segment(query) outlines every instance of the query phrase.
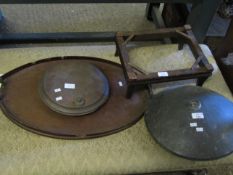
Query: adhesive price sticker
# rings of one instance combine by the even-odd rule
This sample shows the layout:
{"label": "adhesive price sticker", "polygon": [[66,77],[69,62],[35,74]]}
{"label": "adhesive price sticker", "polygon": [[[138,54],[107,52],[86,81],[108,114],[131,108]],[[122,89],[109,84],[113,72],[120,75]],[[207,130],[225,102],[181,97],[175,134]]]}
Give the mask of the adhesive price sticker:
{"label": "adhesive price sticker", "polygon": [[161,77],[168,77],[168,72],[158,72],[158,76]]}
{"label": "adhesive price sticker", "polygon": [[118,83],[121,88],[123,85],[123,84],[120,80]]}
{"label": "adhesive price sticker", "polygon": [[192,113],[192,119],[204,119],[204,114],[202,112],[198,112],[196,113]]}
{"label": "adhesive price sticker", "polygon": [[64,86],[65,89],[75,89],[75,84],[71,83],[65,83]]}
{"label": "adhesive price sticker", "polygon": [[56,88],[58,89],[54,89],[54,91],[55,93],[60,92],[61,92],[61,88]]}

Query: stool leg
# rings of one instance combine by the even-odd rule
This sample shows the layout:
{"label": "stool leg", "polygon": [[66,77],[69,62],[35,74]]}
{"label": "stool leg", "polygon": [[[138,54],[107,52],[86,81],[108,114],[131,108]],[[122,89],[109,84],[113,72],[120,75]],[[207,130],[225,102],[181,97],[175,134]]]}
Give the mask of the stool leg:
{"label": "stool leg", "polygon": [[126,98],[131,98],[132,95],[134,90],[134,86],[130,85],[127,85],[127,87]]}
{"label": "stool leg", "polygon": [[116,45],[115,55],[116,57],[119,56],[119,51]]}
{"label": "stool leg", "polygon": [[231,22],[228,28],[226,35],[223,40],[221,44],[219,45],[214,54],[215,57],[217,62],[219,62],[221,58],[226,57],[228,54],[229,53],[233,52],[233,18],[232,16]]}
{"label": "stool leg", "polygon": [[203,41],[205,38],[209,27],[213,17],[215,14],[217,10],[219,5],[222,0],[205,0],[203,1],[199,1],[198,3],[194,3],[190,14],[189,15],[187,20],[187,24],[190,24],[195,35],[195,36],[199,42],[203,42]]}
{"label": "stool leg", "polygon": [[160,4],[161,3],[147,3],[146,10],[146,17],[149,21],[153,21],[152,14],[153,5],[154,6],[158,6],[159,8]]}
{"label": "stool leg", "polygon": [[0,8],[0,24],[3,20],[3,14]]}
{"label": "stool leg", "polygon": [[197,86],[202,86],[204,83],[208,78],[209,77],[199,77],[197,80]]}

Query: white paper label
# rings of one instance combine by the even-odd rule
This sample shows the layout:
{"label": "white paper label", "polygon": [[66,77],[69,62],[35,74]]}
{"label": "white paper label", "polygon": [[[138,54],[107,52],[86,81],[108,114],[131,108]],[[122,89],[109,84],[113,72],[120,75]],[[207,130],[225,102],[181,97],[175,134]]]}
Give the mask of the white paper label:
{"label": "white paper label", "polygon": [[120,80],[118,83],[121,88],[123,85],[123,84]]}
{"label": "white paper label", "polygon": [[64,86],[65,89],[75,89],[75,84],[71,83],[65,83]]}
{"label": "white paper label", "polygon": [[204,114],[201,112],[197,112],[199,113],[192,113],[192,118],[195,119],[204,119]]}
{"label": "white paper label", "polygon": [[61,92],[61,89],[59,88],[55,89],[54,90],[55,93],[60,92]]}
{"label": "white paper label", "polygon": [[197,127],[196,130],[196,132],[203,132],[205,130],[201,127]]}
{"label": "white paper label", "polygon": [[197,123],[190,123],[190,127],[197,127]]}
{"label": "white paper label", "polygon": [[158,72],[158,76],[161,77],[167,77],[168,76],[168,72]]}
{"label": "white paper label", "polygon": [[56,101],[61,101],[63,99],[62,96],[58,96],[60,97],[56,97]]}

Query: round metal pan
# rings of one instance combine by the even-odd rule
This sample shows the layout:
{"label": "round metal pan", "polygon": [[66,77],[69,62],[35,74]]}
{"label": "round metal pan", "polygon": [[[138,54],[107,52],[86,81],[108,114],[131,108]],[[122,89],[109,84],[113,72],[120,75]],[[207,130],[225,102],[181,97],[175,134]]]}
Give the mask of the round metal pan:
{"label": "round metal pan", "polygon": [[153,138],[163,147],[177,155],[188,159],[197,160],[211,160],[223,157],[233,152],[233,103],[228,99],[217,93],[207,89],[195,86],[185,86],[163,91],[151,97],[149,101],[148,109],[145,115],[145,119],[146,125]]}
{"label": "round metal pan", "polygon": [[[57,138],[70,139],[75,139],[94,138],[115,133],[131,126],[139,120],[143,114],[147,105],[148,93],[146,90],[136,91],[130,99],[125,98],[126,90],[126,84],[121,66],[117,63],[97,58],[72,56],[74,57],[59,57],[46,59],[24,65],[5,74],[1,77],[0,102],[1,108],[7,117],[15,123],[23,128],[38,134]],[[90,63],[96,66],[103,71],[109,81],[110,91],[108,100],[96,112],[78,117],[63,115],[53,111],[41,100],[38,91],[38,84],[44,74],[44,72],[54,65],[57,64],[62,64],[66,62],[81,62]]]}

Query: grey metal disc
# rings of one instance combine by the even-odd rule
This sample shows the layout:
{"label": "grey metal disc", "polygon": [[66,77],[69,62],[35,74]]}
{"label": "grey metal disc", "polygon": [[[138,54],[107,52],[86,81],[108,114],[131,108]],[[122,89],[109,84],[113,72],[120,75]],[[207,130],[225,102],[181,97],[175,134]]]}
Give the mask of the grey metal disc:
{"label": "grey metal disc", "polygon": [[89,63],[78,62],[74,63],[67,62],[63,64],[58,64],[50,68],[45,73],[39,85],[39,93],[42,100],[49,108],[59,113],[67,115],[78,116],[88,114],[93,112],[97,110],[101,106],[105,103],[108,98],[109,94],[109,84],[107,79],[103,72],[97,67]]}
{"label": "grey metal disc", "polygon": [[219,94],[210,90],[195,86],[186,86],[164,91],[152,96],[149,102],[148,110],[145,115],[145,120],[147,128],[154,139],[162,146],[173,153],[179,156],[190,159],[201,160],[213,160],[230,154],[233,150],[233,104],[231,101]]}

